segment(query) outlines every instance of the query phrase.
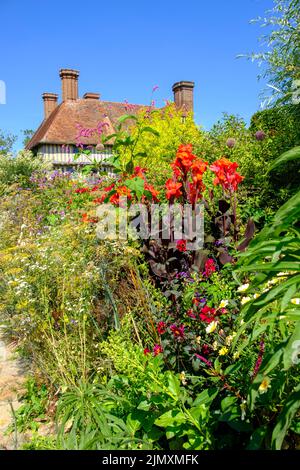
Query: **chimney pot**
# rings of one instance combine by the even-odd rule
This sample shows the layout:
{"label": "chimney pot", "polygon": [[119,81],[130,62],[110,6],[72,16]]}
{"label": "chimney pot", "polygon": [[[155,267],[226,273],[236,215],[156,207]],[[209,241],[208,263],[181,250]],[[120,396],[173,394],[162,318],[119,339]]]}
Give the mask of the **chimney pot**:
{"label": "chimney pot", "polygon": [[60,71],[60,75],[62,82],[62,99],[63,101],[70,100],[77,100],[78,98],[78,83],[79,71],[78,71],[71,69],[61,69]]}
{"label": "chimney pot", "polygon": [[172,88],[174,95],[174,100],[175,104],[178,109],[182,109],[187,112],[193,111],[193,96],[194,82],[188,81],[181,81],[175,83]]}
{"label": "chimney pot", "polygon": [[44,103],[44,116],[46,120],[50,115],[52,112],[57,106],[58,95],[53,93],[44,93],[42,96]]}
{"label": "chimney pot", "polygon": [[100,95],[99,93],[87,92],[83,95],[83,99],[89,100],[93,99],[94,100],[98,100],[100,99]]}

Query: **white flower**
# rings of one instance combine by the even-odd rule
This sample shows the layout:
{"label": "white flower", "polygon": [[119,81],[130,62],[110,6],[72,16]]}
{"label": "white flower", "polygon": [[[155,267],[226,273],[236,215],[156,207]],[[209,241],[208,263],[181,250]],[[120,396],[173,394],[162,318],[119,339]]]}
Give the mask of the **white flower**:
{"label": "white flower", "polygon": [[293,298],[292,300],[291,298],[291,303],[295,305],[300,305],[300,298]]}
{"label": "white flower", "polygon": [[249,283],[245,283],[247,284],[244,284],[238,287],[237,291],[240,292],[244,292],[248,289],[249,285]]}
{"label": "white flower", "polygon": [[256,299],[260,297],[260,294],[256,293],[253,295],[254,300],[255,299]]}
{"label": "white flower", "polygon": [[250,301],[251,299],[248,295],[247,297],[243,297],[241,300],[241,304],[243,305]]}
{"label": "white flower", "polygon": [[216,341],[214,341],[212,345],[213,350],[216,351],[218,347],[218,342]]}
{"label": "white flower", "polygon": [[219,308],[225,308],[228,304],[229,301],[227,300],[222,300],[220,303]]}
{"label": "white flower", "polygon": [[216,321],[211,322],[206,328],[206,332],[208,333],[211,333],[215,331],[218,324],[218,322]]}

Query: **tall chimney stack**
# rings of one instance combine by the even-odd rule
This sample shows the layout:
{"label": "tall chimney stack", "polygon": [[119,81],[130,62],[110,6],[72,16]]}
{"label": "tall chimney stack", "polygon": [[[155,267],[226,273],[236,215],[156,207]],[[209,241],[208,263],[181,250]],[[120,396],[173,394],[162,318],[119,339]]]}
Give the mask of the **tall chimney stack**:
{"label": "tall chimney stack", "polygon": [[44,93],[42,96],[44,103],[44,118],[47,119],[52,112],[57,106],[58,95],[53,93]]}
{"label": "tall chimney stack", "polygon": [[174,95],[174,100],[175,104],[178,109],[182,109],[187,112],[192,111],[193,111],[193,94],[194,82],[188,81],[181,81],[175,83],[172,88]]}
{"label": "tall chimney stack", "polygon": [[63,101],[70,100],[77,100],[78,98],[78,80],[79,72],[75,70],[69,69],[61,69],[60,71],[60,75],[62,82],[62,99]]}

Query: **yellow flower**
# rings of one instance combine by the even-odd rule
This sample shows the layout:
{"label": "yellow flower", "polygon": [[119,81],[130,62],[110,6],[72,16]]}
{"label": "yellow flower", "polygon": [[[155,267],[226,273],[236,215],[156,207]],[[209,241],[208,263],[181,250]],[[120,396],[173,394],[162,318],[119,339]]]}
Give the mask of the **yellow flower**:
{"label": "yellow flower", "polygon": [[180,378],[181,383],[184,385],[188,384],[187,383],[186,379],[186,375],[184,371],[182,371],[179,376]]}
{"label": "yellow flower", "polygon": [[222,347],[219,351],[219,355],[222,356],[227,354],[229,350],[227,347]]}
{"label": "yellow flower", "polygon": [[260,385],[258,390],[259,390],[260,393],[265,393],[270,386],[270,379],[267,377],[265,377]]}
{"label": "yellow flower", "polygon": [[237,291],[240,292],[244,292],[248,289],[249,285],[249,283],[245,283],[247,284],[244,284],[238,287]]}
{"label": "yellow flower", "polygon": [[292,300],[291,298],[291,303],[295,305],[300,305],[300,298],[293,298]]}
{"label": "yellow flower", "polygon": [[236,332],[233,332],[232,334],[226,337],[225,342],[227,346],[231,346],[230,345],[233,339],[236,335]]}
{"label": "yellow flower", "polygon": [[234,360],[239,358],[240,354],[237,350],[233,355],[233,358]]}
{"label": "yellow flower", "polygon": [[256,299],[260,297],[260,294],[256,293],[253,295],[254,300],[255,299]]}
{"label": "yellow flower", "polygon": [[201,337],[199,336],[195,338],[197,339],[196,340],[197,344],[200,344],[201,340]]}
{"label": "yellow flower", "polygon": [[218,342],[216,341],[214,341],[212,345],[213,350],[216,351],[218,347]]}
{"label": "yellow flower", "polygon": [[225,308],[228,304],[229,301],[227,300],[222,300],[220,303],[219,308]]}
{"label": "yellow flower", "polygon": [[218,324],[218,322],[216,321],[211,322],[206,328],[206,332],[208,333],[211,333],[215,331]]}
{"label": "yellow flower", "polygon": [[243,305],[250,301],[251,299],[248,295],[247,297],[243,297],[241,300],[241,304]]}

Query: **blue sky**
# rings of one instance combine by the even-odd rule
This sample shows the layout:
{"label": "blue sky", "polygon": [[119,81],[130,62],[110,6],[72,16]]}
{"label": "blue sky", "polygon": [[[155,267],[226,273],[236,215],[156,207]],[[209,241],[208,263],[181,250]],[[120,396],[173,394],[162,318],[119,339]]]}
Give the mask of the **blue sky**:
{"label": "blue sky", "polygon": [[[0,78],[6,85],[6,105],[0,105],[0,129],[20,135],[22,129],[36,129],[43,117],[43,105],[41,95],[45,91],[60,93],[60,80],[58,74],[60,67],[80,69],[79,95],[87,91],[99,92],[104,100],[148,103],[153,85],[159,85],[159,90],[154,94],[158,105],[163,105],[163,99],[172,99],[172,83],[182,80],[195,80],[195,121],[207,129],[222,116],[223,112],[238,114],[248,120],[260,105],[259,94],[263,87],[263,82],[257,82],[258,66],[244,59],[236,59],[237,54],[259,50],[258,36],[263,32],[258,25],[250,25],[248,20],[259,15],[272,6],[272,0],[154,0],[150,1],[138,0],[86,0],[81,2],[74,0],[1,0],[0,27],[1,55]],[[16,147],[21,147],[21,136]]]}

